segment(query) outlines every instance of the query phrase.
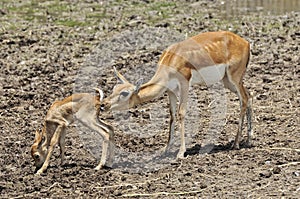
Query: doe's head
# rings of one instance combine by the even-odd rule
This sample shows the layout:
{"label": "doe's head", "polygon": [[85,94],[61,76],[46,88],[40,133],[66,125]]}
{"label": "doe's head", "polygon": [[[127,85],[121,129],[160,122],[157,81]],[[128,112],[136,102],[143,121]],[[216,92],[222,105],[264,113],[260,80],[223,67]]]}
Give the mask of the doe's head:
{"label": "doe's head", "polygon": [[46,151],[47,150],[43,149],[42,142],[43,134],[38,131],[36,131],[35,134],[35,139],[33,145],[31,147],[31,155],[34,160],[34,163],[36,167],[36,170],[38,170],[43,164],[45,160],[46,156]]}
{"label": "doe's head", "polygon": [[137,85],[132,84],[122,75],[114,68],[115,75],[116,75],[121,82],[121,84],[119,84],[115,85],[112,93],[110,96],[103,100],[102,105],[101,104],[102,109],[106,110],[110,109],[111,110],[125,110],[134,106],[139,100],[138,93],[141,87],[142,83],[142,79],[138,80],[136,84]]}

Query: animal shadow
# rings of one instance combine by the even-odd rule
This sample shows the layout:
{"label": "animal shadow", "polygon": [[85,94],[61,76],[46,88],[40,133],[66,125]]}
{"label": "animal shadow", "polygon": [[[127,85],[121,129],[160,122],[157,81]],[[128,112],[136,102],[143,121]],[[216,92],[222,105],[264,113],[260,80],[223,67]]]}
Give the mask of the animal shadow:
{"label": "animal shadow", "polygon": [[[192,147],[191,148],[187,148],[186,152],[185,152],[184,156],[190,156],[202,154],[211,154],[228,151],[233,150],[232,148],[234,141],[232,141],[225,144],[217,144],[219,145],[213,144],[209,144],[202,146],[198,144],[196,144]],[[240,143],[240,148],[249,148],[246,144],[245,140]]]}

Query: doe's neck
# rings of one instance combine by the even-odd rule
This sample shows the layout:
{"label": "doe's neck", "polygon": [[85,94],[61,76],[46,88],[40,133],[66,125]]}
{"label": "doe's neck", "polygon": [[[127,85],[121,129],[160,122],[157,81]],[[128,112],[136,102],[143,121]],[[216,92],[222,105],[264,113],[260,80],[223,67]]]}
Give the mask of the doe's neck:
{"label": "doe's neck", "polygon": [[137,96],[140,104],[141,103],[142,103],[150,101],[162,95],[165,90],[166,92],[166,86],[160,83],[157,83],[149,82],[147,83],[142,85],[137,94]]}

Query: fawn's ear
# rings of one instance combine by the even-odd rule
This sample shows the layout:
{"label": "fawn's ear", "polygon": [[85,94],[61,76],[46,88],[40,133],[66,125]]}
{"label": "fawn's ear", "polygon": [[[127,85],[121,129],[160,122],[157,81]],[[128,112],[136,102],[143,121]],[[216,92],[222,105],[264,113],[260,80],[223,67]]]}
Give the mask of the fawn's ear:
{"label": "fawn's ear", "polygon": [[102,101],[104,97],[104,92],[102,90],[95,87],[93,89],[97,92],[99,93],[100,101]]}
{"label": "fawn's ear", "polygon": [[35,134],[35,138],[34,142],[36,143],[40,143],[42,140],[42,136],[40,132],[38,131],[36,131]]}

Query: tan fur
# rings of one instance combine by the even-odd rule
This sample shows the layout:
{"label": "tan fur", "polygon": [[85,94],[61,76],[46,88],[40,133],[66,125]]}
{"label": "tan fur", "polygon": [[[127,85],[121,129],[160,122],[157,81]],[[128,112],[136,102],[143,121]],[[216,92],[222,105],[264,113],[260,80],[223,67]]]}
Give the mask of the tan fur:
{"label": "tan fur", "polygon": [[[242,79],[245,73],[249,59],[250,51],[250,46],[248,42],[237,35],[230,32],[222,31],[220,32],[209,32],[200,34],[178,43],[172,45],[164,51],[159,60],[157,71],[150,81],[142,85],[137,90],[136,86],[128,82],[119,72],[115,70],[116,75],[121,79],[122,84],[116,85],[111,95],[103,101],[103,105],[104,109],[119,110],[130,108],[138,104],[149,101],[163,94],[166,90],[169,96],[170,106],[169,140],[166,149],[167,150],[173,137],[176,112],[179,120],[181,136],[181,146],[177,157],[182,158],[186,150],[185,146],[184,127],[184,120],[188,98],[189,85],[193,82],[200,82],[210,84],[210,82],[223,81],[226,88],[237,94],[240,100],[241,109],[238,130],[233,147],[238,149],[241,135],[244,117],[247,112],[248,126],[248,138],[247,143],[251,146],[251,138],[252,130],[251,121],[252,113],[250,104],[248,101],[249,97],[249,93],[243,85]],[[204,70],[210,67],[217,68],[216,72],[211,72],[211,70]],[[194,77],[199,81],[192,81],[193,73],[200,73]],[[212,77],[209,82],[204,80],[210,75]],[[178,108],[177,105],[177,101],[179,101]]]}
{"label": "tan fur", "polygon": [[[31,154],[34,160],[36,168],[38,169],[37,174],[42,174],[47,168],[52,154],[55,146],[58,142],[60,147],[61,163],[64,161],[66,127],[73,122],[77,120],[83,124],[101,135],[103,139],[102,157],[98,165],[95,169],[101,169],[104,165],[111,166],[113,162],[114,150],[114,131],[111,126],[98,119],[100,108],[100,102],[103,97],[103,93],[100,89],[95,89],[99,92],[99,96],[94,96],[90,94],[86,93],[73,94],[73,95],[66,98],[61,101],[57,101],[53,103],[47,113],[42,131],[41,133],[36,131],[34,143],[31,147]],[[109,153],[109,159],[106,165],[107,149]],[[42,143],[43,138],[44,142]]]}

